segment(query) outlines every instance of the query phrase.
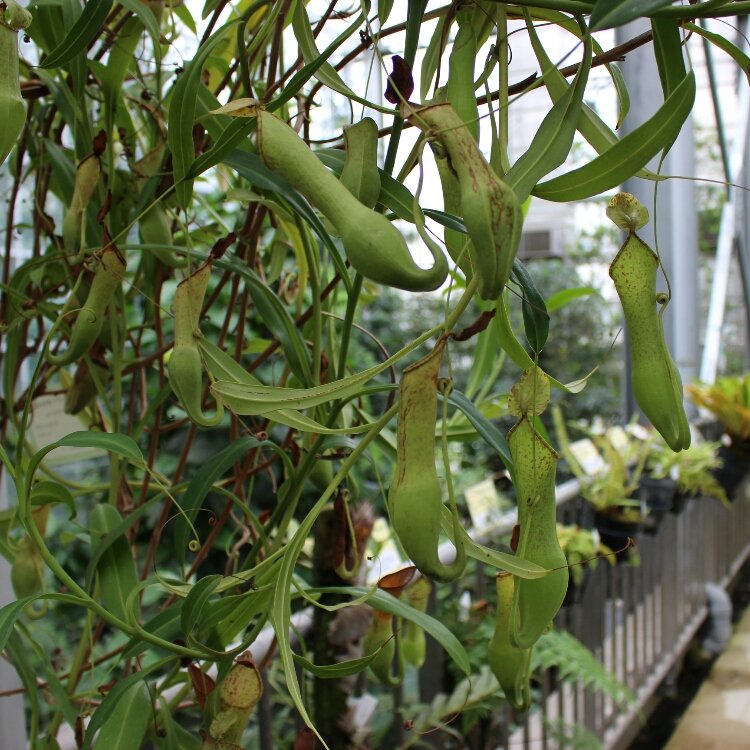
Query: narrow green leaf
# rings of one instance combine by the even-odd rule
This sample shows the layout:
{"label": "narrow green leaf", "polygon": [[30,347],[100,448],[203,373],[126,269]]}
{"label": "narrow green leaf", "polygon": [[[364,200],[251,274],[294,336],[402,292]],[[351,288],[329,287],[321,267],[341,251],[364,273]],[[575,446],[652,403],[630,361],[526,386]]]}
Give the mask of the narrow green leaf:
{"label": "narrow green leaf", "polygon": [[[171,641],[180,633],[181,611],[184,600],[178,599],[171,606],[160,612],[143,625],[144,630],[165,640]],[[140,637],[136,635],[128,643],[123,652],[123,659],[133,658],[147,649],[154,648]]]}
{"label": "narrow green leaf", "polygon": [[673,0],[597,0],[592,11],[590,22],[591,31],[597,31],[623,25],[637,18],[648,16],[658,10],[671,5]]}
{"label": "narrow green leaf", "polygon": [[529,344],[534,352],[540,353],[546,343],[549,331],[549,315],[544,301],[527,270],[519,260],[515,258],[513,266],[513,275],[523,291],[522,306],[525,333]]}
{"label": "narrow green leaf", "polygon": [[[97,569],[102,599],[107,609],[114,615],[124,621],[128,621],[127,600],[129,595],[138,584],[134,560],[128,543],[124,536],[118,535],[101,555]],[[97,504],[88,518],[93,540],[97,541],[112,530],[121,526],[123,518],[113,505]]]}
{"label": "narrow green leaf", "polygon": [[696,90],[694,74],[691,70],[678,87],[651,118],[626,136],[606,152],[582,167],[538,185],[532,192],[535,196],[551,201],[564,202],[588,198],[618,186],[662,151],[671,147],[678,135],[694,104]]}
{"label": "narrow green leaf", "polygon": [[184,602],[181,612],[181,627],[184,634],[189,636],[196,625],[199,622],[204,609],[210,600],[219,584],[222,580],[223,576],[216,574],[206,576],[198,580],[191,588]]}
{"label": "narrow green leaf", "polygon": [[651,23],[655,56],[665,101],[687,74],[683,52],[681,26],[680,22],[675,19],[652,19]]}
{"label": "narrow green leaf", "polygon": [[34,601],[36,597],[30,596],[15,601],[0,608],[0,652],[4,649],[13,630],[16,622],[26,606]]}
{"label": "narrow green leaf", "polygon": [[[97,750],[109,750],[113,747],[118,747],[122,750],[139,750],[145,732],[153,713],[145,678],[148,674],[170,666],[178,657],[170,656],[144,666],[141,670],[117,681],[93,714],[86,730],[82,750],[90,750],[95,735],[101,729],[96,744]],[[129,719],[133,721],[133,729],[134,745],[109,745],[109,741],[119,741],[118,736],[123,728],[127,729]],[[137,716],[128,716],[131,712],[140,714]]]}
{"label": "narrow green leaf", "polygon": [[203,86],[201,75],[205,63],[209,55],[223,37],[238,21],[233,21],[220,28],[199,50],[191,62],[186,65],[172,92],[168,115],[168,129],[167,142],[172,155],[173,170],[175,183],[175,192],[180,208],[187,209],[192,193],[192,180],[188,178],[195,156],[195,151],[192,132],[195,120],[196,104],[199,88]]}
{"label": "narrow green leaf", "polygon": [[333,400],[346,399],[356,395],[362,385],[390,367],[430,336],[424,334],[408,346],[382,362],[368,369],[345,378],[309,388],[293,388],[258,385],[219,380],[212,384],[211,389],[216,396],[222,398],[244,400],[246,413],[264,414],[281,409],[305,409],[321,405]]}
{"label": "narrow green leaf", "polygon": [[552,312],[562,308],[574,300],[589,296],[598,294],[598,290],[593,287],[585,286],[561,290],[553,294],[547,298],[546,303],[547,311]]}
{"label": "narrow green leaf", "polygon": [[95,743],[95,747],[108,750],[139,750],[152,716],[151,700],[145,680],[141,679],[128,686],[119,696],[116,704],[104,723]]}
{"label": "narrow green leaf", "polygon": [[[535,365],[534,360],[524,348],[513,333],[510,322],[505,301],[505,294],[498,299],[496,308],[497,312],[496,317],[499,335],[498,342],[512,360],[521,370],[525,370]],[[548,375],[551,384],[561,390],[571,393],[577,393],[583,390],[588,379],[598,368],[594,368],[588,375],[581,379],[565,384]]]}
{"label": "narrow green leaf", "polygon": [[[583,58],[573,83],[555,103],[543,120],[528,149],[515,163],[505,176],[505,182],[513,188],[520,203],[524,202],[540,179],[564,163],[570,151],[581,111],[583,97],[591,65],[592,53],[591,37],[585,37]],[[534,27],[529,10],[523,8],[527,27]]]}
{"label": "narrow green leaf", "polygon": [[378,654],[377,650],[370,655],[343,661],[329,665],[317,665],[308,659],[298,654],[294,653],[293,658],[302,668],[321,679],[338,679],[342,677],[354,675],[363,671]]}
{"label": "narrow green leaf", "polygon": [[[305,63],[312,63],[322,56],[317,47],[305,4],[297,2],[295,6],[292,22],[295,38]],[[345,84],[343,80],[330,63],[324,61],[315,72],[315,77],[323,84],[349,98],[356,99],[357,95]]]}
{"label": "narrow green leaf", "polygon": [[508,470],[512,472],[513,468],[513,462],[507,442],[504,435],[490,420],[483,416],[472,402],[463,394],[453,389],[449,397],[449,402],[455,406],[466,416],[470,423],[490,447],[495,450]]}
{"label": "narrow green leaf", "polygon": [[421,66],[420,85],[420,97],[421,101],[426,101],[429,95],[430,88],[437,71],[447,40],[446,20],[449,14],[440,17],[423,57]]}
{"label": "narrow green leaf", "polygon": [[[463,646],[453,633],[440,621],[433,617],[414,608],[382,589],[378,589],[373,592],[368,600],[368,604],[377,609],[413,622],[436,640],[450,656],[461,671],[467,675],[471,674],[471,665],[467,654]],[[328,587],[319,590],[354,597],[364,596],[370,593],[369,589],[362,587]]]}
{"label": "narrow green leaf", "polygon": [[143,464],[142,454],[136,443],[127,435],[116,433],[106,433],[90,431],[80,431],[68,435],[55,443],[54,447],[69,447],[98,448],[102,450],[120,455],[136,464]]}
{"label": "narrow green leaf", "polygon": [[112,7],[112,0],[88,0],[85,5],[80,15],[61,42],[45,57],[40,67],[49,69],[64,66],[82,52],[86,50],[89,45],[97,36]]}
{"label": "narrow green leaf", "polygon": [[[461,537],[468,556],[492,567],[509,572],[523,579],[532,580],[541,578],[547,575],[550,571],[534,563],[512,554],[501,552],[485,546],[473,540],[466,530],[461,528]],[[441,512],[441,527],[446,536],[454,543],[453,523],[450,514],[450,509],[444,505]]]}
{"label": "narrow green leaf", "polygon": [[683,25],[685,29],[700,35],[709,41],[730,56],[737,63],[750,85],[750,57],[723,35],[711,32],[698,25],[691,22],[684,22]]}

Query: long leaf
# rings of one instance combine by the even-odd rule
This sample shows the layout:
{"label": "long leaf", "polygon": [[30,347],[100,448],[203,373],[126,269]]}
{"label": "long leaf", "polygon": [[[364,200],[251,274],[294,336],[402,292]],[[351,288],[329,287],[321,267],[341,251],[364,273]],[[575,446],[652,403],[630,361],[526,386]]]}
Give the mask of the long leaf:
{"label": "long leaf", "polygon": [[218,381],[212,384],[211,390],[219,398],[241,400],[245,402],[245,413],[264,414],[282,409],[305,409],[324,404],[333,400],[344,399],[354,396],[365,383],[390,367],[430,337],[430,333],[422,335],[402,350],[378,364],[361,372],[345,378],[309,388],[291,388],[257,385],[227,381]]}
{"label": "long leaf", "polygon": [[[413,622],[434,638],[450,656],[459,668],[468,676],[471,672],[471,665],[467,654],[463,646],[453,633],[441,622],[435,618],[414,608],[382,589],[378,589],[373,592],[368,600],[368,604],[377,609]],[[368,588],[361,587],[327,587],[321,591],[355,597],[364,596],[371,592]]]}
{"label": "long leaf", "polygon": [[626,136],[610,149],[584,166],[561,176],[540,184],[532,191],[533,195],[547,200],[561,202],[586,199],[618,186],[662,151],[671,147],[693,107],[696,89],[694,72],[690,71],[678,87],[651,118]]}
{"label": "long leaf", "polygon": [[187,209],[192,193],[192,180],[187,179],[195,157],[195,149],[193,139],[193,127],[195,118],[198,89],[203,86],[201,75],[203,67],[210,53],[222,39],[225,33],[236,25],[236,20],[220,28],[199,50],[193,59],[182,72],[172,92],[169,108],[167,141],[172,157],[176,197],[181,208]]}
{"label": "long leaf", "polygon": [[45,58],[40,67],[45,68],[57,68],[65,65],[86,49],[99,33],[103,23],[107,17],[112,6],[112,0],[88,0],[79,16],[64,38]]}
{"label": "long leaf", "polygon": [[700,35],[729,55],[739,66],[747,80],[750,85],[750,57],[723,35],[708,31],[701,26],[690,22],[684,22],[683,25],[685,29]]}
{"label": "long leaf", "polygon": [[[528,149],[515,163],[505,176],[505,180],[516,192],[519,202],[523,203],[539,180],[564,163],[570,151],[581,111],[583,97],[591,66],[592,52],[591,38],[587,36],[584,41],[584,53],[582,61],[573,83],[555,103],[543,120]],[[529,10],[523,8],[527,26],[533,26]]]}
{"label": "long leaf", "polygon": [[449,397],[449,402],[454,405],[466,416],[470,423],[489,446],[497,452],[506,467],[513,472],[513,462],[507,442],[501,431],[489,420],[481,414],[473,403],[463,394],[453,389]]}
{"label": "long leaf", "polygon": [[[128,597],[138,584],[133,557],[128,542],[123,536],[119,534],[100,556],[97,570],[102,598],[107,609],[121,620],[128,621],[127,605]],[[121,525],[123,519],[118,510],[112,505],[100,504],[95,507],[90,516],[89,521],[93,539],[98,539]]]}
{"label": "long leaf", "polygon": [[[139,750],[153,713],[149,691],[141,673],[136,673],[117,685],[110,691],[102,704],[94,714],[86,732],[83,750],[90,748],[95,730],[102,727],[96,740],[96,750]],[[95,724],[94,719],[99,717],[100,711],[103,718]],[[125,686],[118,690],[121,685]]]}
{"label": "long leaf", "polygon": [[671,5],[673,0],[597,0],[592,13],[590,25],[591,31],[598,31],[623,25],[637,18],[648,16],[658,10]]}

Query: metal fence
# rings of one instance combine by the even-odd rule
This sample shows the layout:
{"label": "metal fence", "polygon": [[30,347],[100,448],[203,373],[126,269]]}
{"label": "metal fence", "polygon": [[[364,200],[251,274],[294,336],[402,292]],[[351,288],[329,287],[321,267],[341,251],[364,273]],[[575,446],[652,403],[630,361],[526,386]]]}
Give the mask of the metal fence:
{"label": "metal fence", "polygon": [[[563,607],[554,624],[576,636],[636,696],[633,706],[625,711],[604,695],[575,684],[555,684],[549,673],[543,678],[541,707],[524,717],[506,716],[506,730],[498,748],[552,750],[563,747],[549,727],[559,720],[569,725],[579,724],[599,737],[607,750],[625,749],[641,730],[644,719],[658,702],[660,686],[679,666],[688,647],[708,614],[705,586],[709,581],[727,587],[750,554],[750,483],[740,488],[730,510],[711,498],[692,498],[679,514],[667,513],[653,533],[640,532],[635,539],[641,560],[639,566],[600,564],[589,573],[574,603]],[[578,512],[576,499],[559,504],[560,519],[569,522]]]}

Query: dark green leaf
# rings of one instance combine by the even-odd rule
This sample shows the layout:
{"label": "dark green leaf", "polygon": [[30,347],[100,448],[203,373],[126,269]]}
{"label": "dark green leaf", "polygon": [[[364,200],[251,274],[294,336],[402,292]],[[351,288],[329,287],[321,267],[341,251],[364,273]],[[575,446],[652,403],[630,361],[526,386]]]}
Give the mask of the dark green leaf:
{"label": "dark green leaf", "polygon": [[682,46],[682,37],[680,21],[674,19],[652,19],[651,24],[652,28],[654,51],[665,101],[687,74]]}
{"label": "dark green leaf", "polygon": [[546,200],[562,202],[586,199],[618,186],[662,151],[671,148],[694,104],[696,90],[694,73],[691,71],[667,100],[651,118],[619,141],[607,151],[584,166],[538,185],[533,191],[534,195]]}
{"label": "dark green leaf", "polygon": [[203,67],[210,53],[222,39],[225,33],[235,25],[235,21],[223,26],[201,47],[191,62],[186,65],[177,82],[172,93],[168,116],[168,132],[167,141],[172,157],[175,186],[175,191],[180,207],[187,209],[192,193],[192,180],[188,177],[195,158],[195,151],[193,139],[193,129],[199,88],[203,86],[201,75]]}
{"label": "dark green leaf", "polygon": [[502,433],[490,420],[483,416],[468,398],[455,389],[449,396],[449,402],[458,408],[467,418],[477,432],[498,455],[511,473],[513,469],[512,457],[505,437]]}
{"label": "dark green leaf", "polygon": [[89,45],[97,36],[112,6],[112,0],[88,0],[81,14],[70,29],[63,40],[48,54],[41,64],[41,68],[57,68],[65,65],[82,52],[86,50]]}
{"label": "dark green leaf", "polygon": [[528,342],[533,351],[538,354],[543,348],[547,340],[549,329],[549,315],[544,300],[538,291],[531,277],[521,262],[515,258],[513,265],[513,275],[522,289],[523,294],[522,303],[522,311],[526,336]]}
{"label": "dark green leaf", "polygon": [[[102,725],[96,741],[96,750],[139,750],[153,714],[150,696],[145,680],[140,678],[127,686],[124,690],[118,691],[116,703],[112,707]],[[85,748],[90,746],[89,738],[93,733],[90,724],[86,734]],[[111,690],[101,707],[96,712],[95,716],[113,696],[115,690]]]}
{"label": "dark green leaf", "polygon": [[[570,151],[581,111],[584,93],[591,65],[592,53],[591,37],[584,37],[584,56],[573,83],[556,102],[544,118],[527,151],[518,159],[505,176],[505,181],[516,192],[519,202],[523,203],[539,180],[564,163]],[[529,11],[524,9],[527,25],[533,25]]]}

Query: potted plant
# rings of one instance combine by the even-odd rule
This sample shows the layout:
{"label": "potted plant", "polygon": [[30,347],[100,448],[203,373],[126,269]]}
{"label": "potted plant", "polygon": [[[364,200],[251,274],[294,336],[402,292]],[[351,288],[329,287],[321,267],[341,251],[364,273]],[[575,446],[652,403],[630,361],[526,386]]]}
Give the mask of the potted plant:
{"label": "potted plant", "polygon": [[730,498],[750,470],[750,374],[745,376],[720,378],[713,384],[694,384],[686,386],[686,391],[695,404],[711,413],[722,426],[724,431],[723,442],[717,453],[723,464],[714,470],[715,477],[724,488]]}
{"label": "potted plant", "polygon": [[[656,504],[662,499],[665,503],[665,509],[680,512],[689,497],[703,496],[716,498],[729,508],[729,500],[724,487],[718,479],[716,473],[722,469],[722,460],[719,455],[720,442],[701,441],[693,443],[689,448],[678,453],[673,453],[662,440],[655,436],[651,443],[651,450],[647,463],[647,474],[641,477],[641,487],[647,502]],[[671,508],[666,508],[667,496],[671,496]]]}
{"label": "potted plant", "polygon": [[631,554],[634,539],[642,528],[644,517],[641,500],[634,496],[646,462],[645,442],[624,430],[610,431],[603,434],[592,434],[591,438],[602,459],[601,468],[592,474],[585,471],[578,460],[572,447],[560,412],[558,408],[553,415],[560,450],[572,472],[581,483],[581,496],[590,503],[594,512],[594,522],[603,543],[614,551],[618,562],[630,561],[637,564],[637,557]]}

